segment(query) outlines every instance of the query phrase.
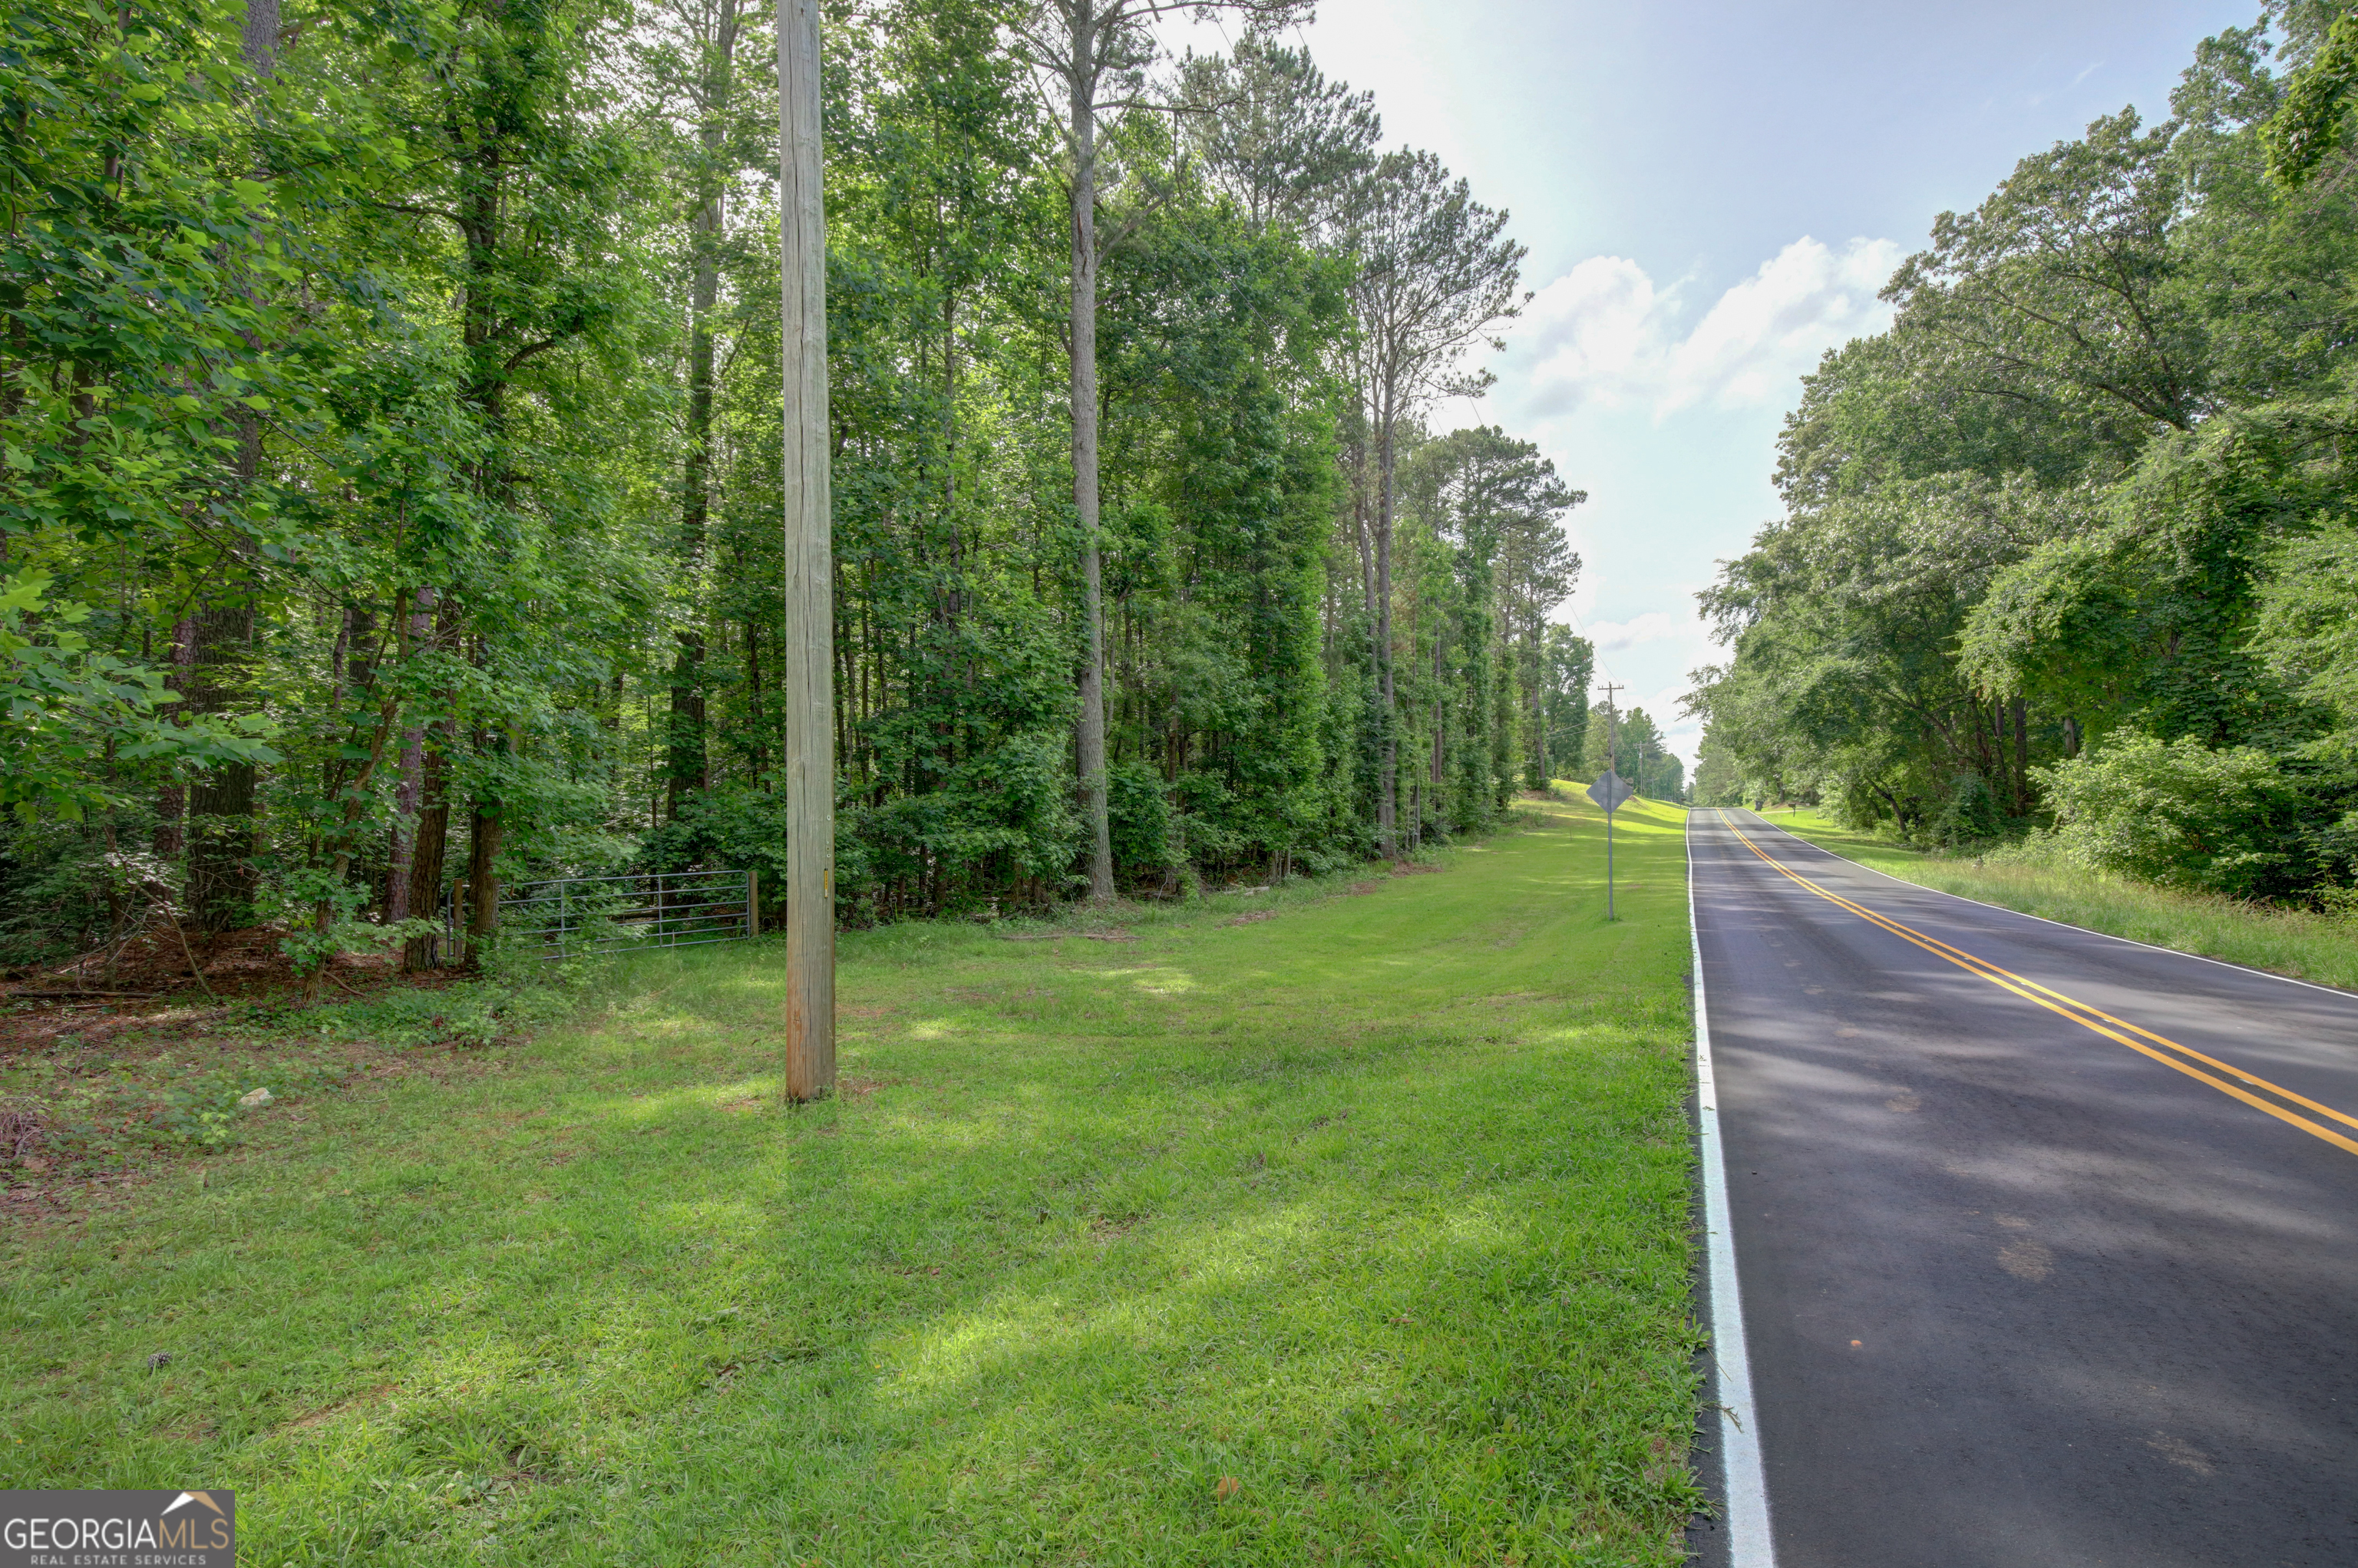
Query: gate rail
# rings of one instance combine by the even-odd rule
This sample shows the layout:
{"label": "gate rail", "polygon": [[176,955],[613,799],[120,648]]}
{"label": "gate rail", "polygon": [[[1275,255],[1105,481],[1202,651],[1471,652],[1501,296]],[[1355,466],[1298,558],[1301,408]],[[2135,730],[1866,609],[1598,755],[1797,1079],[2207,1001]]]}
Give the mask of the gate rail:
{"label": "gate rail", "polygon": [[569,953],[633,950],[744,940],[758,934],[758,874],[746,870],[644,873],[553,879],[520,883],[499,899],[499,926],[514,940],[541,940],[551,960]]}

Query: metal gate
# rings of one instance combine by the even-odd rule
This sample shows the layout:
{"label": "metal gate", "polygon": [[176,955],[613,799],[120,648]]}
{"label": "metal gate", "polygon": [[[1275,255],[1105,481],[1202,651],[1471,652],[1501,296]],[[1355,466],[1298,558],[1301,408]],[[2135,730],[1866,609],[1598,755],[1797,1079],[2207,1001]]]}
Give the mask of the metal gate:
{"label": "metal gate", "polygon": [[632,950],[742,940],[758,934],[758,876],[751,870],[636,873],[615,876],[556,879],[518,884],[499,900],[499,925],[507,940],[517,943],[541,942],[551,959],[571,953]]}

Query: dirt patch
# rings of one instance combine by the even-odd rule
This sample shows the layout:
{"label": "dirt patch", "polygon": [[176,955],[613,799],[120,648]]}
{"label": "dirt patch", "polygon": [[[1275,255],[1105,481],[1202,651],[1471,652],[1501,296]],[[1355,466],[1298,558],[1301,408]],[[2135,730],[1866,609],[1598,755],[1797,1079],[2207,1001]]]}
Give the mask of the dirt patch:
{"label": "dirt patch", "polygon": [[42,1176],[9,1172],[9,1184],[0,1192],[0,1226],[20,1237],[38,1234],[53,1224],[72,1225],[87,1219],[92,1213],[116,1207],[129,1201],[130,1191],[146,1179],[142,1173],[124,1172],[82,1178],[54,1172]]}
{"label": "dirt patch", "polygon": [[[215,934],[162,929],[147,930],[57,967],[33,971],[0,994],[28,1000],[69,1001],[101,994],[124,1002],[169,998],[243,999],[301,989],[302,981],[281,947],[287,933],[279,927],[261,926]],[[447,974],[401,977],[395,954],[337,955],[323,972],[322,994],[361,996],[399,983],[447,983]]]}
{"label": "dirt patch", "polygon": [[1279,914],[1275,911],[1255,911],[1238,914],[1226,919],[1221,924],[1226,926],[1239,926],[1274,919]]}
{"label": "dirt patch", "polygon": [[[505,1059],[464,1047],[394,1045],[286,1030],[287,1015],[258,1021],[249,1002],[206,1008],[171,1007],[120,1017],[70,1006],[0,1012],[0,1065],[12,1070],[19,1087],[0,1105],[0,1222],[40,1223],[114,1206],[157,1170],[194,1165],[199,1173],[267,1126],[307,1119],[302,1101],[320,1093],[347,1097],[401,1078],[424,1077],[439,1084],[502,1071]],[[244,1098],[261,1087],[272,1090],[270,1101],[247,1104]]]}
{"label": "dirt patch", "polygon": [[1130,942],[1138,939],[1134,933],[1121,930],[1097,932],[1085,932],[1078,934],[1086,939],[1108,942]]}
{"label": "dirt patch", "polygon": [[338,1416],[379,1401],[395,1390],[396,1385],[389,1383],[380,1385],[336,1403],[322,1407],[285,1423],[280,1430],[286,1431],[311,1430],[325,1424]]}

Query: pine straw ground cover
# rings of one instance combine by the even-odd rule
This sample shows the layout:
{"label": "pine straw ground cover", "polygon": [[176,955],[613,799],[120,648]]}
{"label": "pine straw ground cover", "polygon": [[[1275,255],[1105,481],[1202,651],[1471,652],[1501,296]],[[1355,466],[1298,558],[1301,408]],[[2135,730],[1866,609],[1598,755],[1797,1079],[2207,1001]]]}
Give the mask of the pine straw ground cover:
{"label": "pine straw ground cover", "polygon": [[1096,931],[919,925],[850,935],[842,945],[842,1095],[800,1111],[777,1103],[778,947],[730,945],[633,960],[570,1021],[482,1052],[479,1073],[373,1078],[260,1112],[227,1155],[163,1169],[121,1201],[10,1234],[0,1292],[0,1486],[234,1487],[245,1563],[1673,1563],[1695,1493],[1683,1460],[1697,1399],[1690,1357],[1687,943],[1679,813],[1639,805],[1622,813],[1620,924],[1602,922],[1600,823],[1585,806],[1547,803],[1520,828],[1444,854],[1443,874],[1350,879],[1121,914]]}
{"label": "pine straw ground cover", "polygon": [[1767,820],[1830,851],[1895,877],[1926,887],[2094,931],[2348,989],[2358,989],[2358,923],[2350,916],[2249,903],[2223,896],[2173,890],[2104,874],[2013,849],[1985,857],[1950,857],[1906,849],[1877,836],[1852,831],[1816,811],[1785,809],[1761,813]]}

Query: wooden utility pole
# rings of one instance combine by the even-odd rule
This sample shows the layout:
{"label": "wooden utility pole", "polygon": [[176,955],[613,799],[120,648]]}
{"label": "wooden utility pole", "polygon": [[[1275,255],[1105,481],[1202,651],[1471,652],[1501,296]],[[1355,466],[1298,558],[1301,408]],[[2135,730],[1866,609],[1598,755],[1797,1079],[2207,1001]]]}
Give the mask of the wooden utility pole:
{"label": "wooden utility pole", "polygon": [[827,1096],[835,1087],[833,643],[825,253],[820,109],[818,0],[779,0],[777,27],[780,94],[784,590],[784,770],[788,822],[786,1076],[789,1098],[801,1103]]}

